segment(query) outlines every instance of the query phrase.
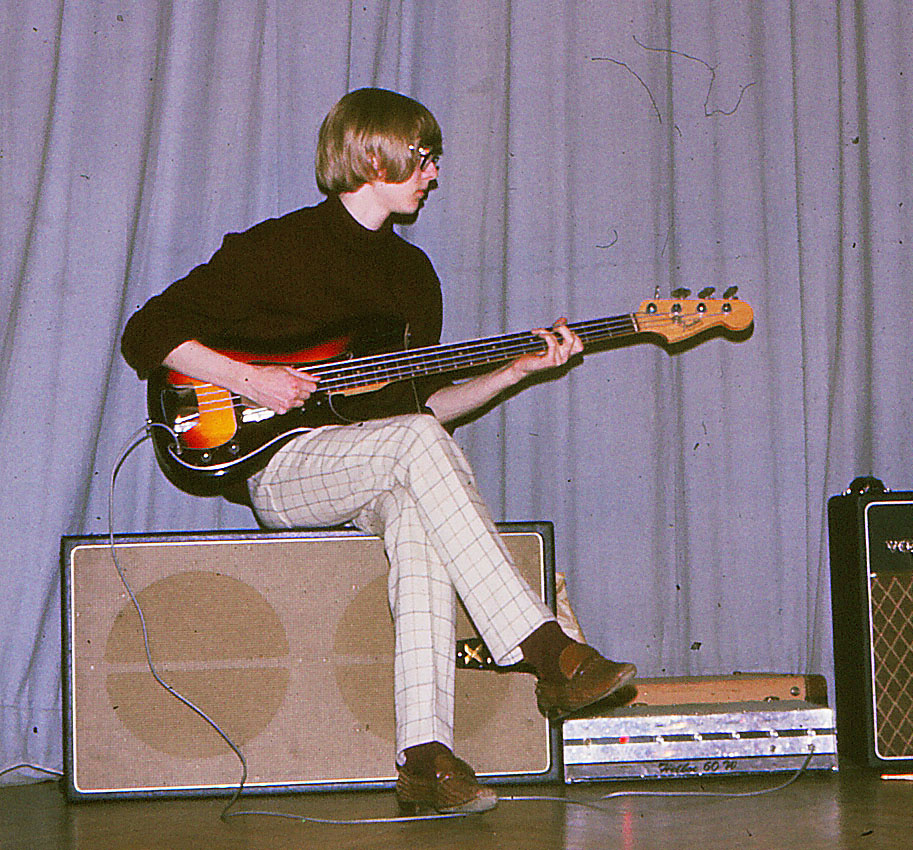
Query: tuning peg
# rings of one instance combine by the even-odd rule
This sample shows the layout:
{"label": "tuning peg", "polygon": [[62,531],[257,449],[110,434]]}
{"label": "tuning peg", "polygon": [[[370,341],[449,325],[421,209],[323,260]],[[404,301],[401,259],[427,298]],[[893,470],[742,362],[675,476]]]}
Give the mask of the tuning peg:
{"label": "tuning peg", "polygon": [[727,299],[735,298],[738,291],[738,286],[734,285],[729,287],[724,291],[723,296],[726,300]]}
{"label": "tuning peg", "polygon": [[683,287],[680,287],[673,290],[671,294],[673,298],[680,299],[686,299],[691,295],[691,290]]}
{"label": "tuning peg", "polygon": [[711,297],[715,291],[715,287],[709,286],[699,291],[698,297],[702,299],[707,299]]}

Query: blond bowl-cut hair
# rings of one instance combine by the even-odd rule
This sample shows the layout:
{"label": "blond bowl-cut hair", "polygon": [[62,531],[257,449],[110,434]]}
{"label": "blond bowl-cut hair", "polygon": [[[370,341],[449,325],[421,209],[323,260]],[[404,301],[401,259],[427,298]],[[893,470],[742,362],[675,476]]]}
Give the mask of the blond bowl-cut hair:
{"label": "blond bowl-cut hair", "polygon": [[326,116],[319,131],[315,169],[317,186],[325,195],[356,191],[360,186],[378,179],[393,183],[403,182],[411,176],[419,161],[419,154],[413,149],[420,146],[438,154],[442,151],[442,134],[438,122],[427,108],[417,101],[395,92],[377,88],[362,88],[346,94]]}

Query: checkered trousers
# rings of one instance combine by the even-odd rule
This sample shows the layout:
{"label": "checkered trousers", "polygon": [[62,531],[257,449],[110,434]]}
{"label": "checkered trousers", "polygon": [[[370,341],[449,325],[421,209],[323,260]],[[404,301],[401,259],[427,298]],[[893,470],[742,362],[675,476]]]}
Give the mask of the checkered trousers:
{"label": "checkered trousers", "polygon": [[555,617],[514,567],[474,483],[472,473],[462,451],[433,416],[414,414],[350,425],[323,427],[288,442],[250,482],[251,501],[263,524],[279,528],[328,526],[350,521],[361,530],[382,537],[390,564],[388,594],[395,627],[394,682],[398,760],[406,748],[433,740],[453,747],[455,652],[455,592],[459,596],[497,663],[511,664],[521,660],[520,642],[546,621]]}

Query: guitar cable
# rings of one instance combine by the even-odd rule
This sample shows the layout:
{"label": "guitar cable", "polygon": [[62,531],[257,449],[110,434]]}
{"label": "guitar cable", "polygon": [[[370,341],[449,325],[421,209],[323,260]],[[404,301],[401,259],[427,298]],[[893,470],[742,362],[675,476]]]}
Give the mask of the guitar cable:
{"label": "guitar cable", "polygon": [[[221,737],[240,762],[241,774],[237,786],[220,814],[220,820],[226,822],[232,817],[251,816],[274,817],[324,825],[377,825],[465,818],[475,813],[443,813],[389,817],[350,819],[327,819],[295,814],[263,810],[246,810],[230,812],[242,794],[248,778],[247,761],[241,749],[218,724],[203,710],[169,684],[160,674],[153,660],[146,620],[138,599],[118,558],[114,527],[115,486],[118,474],[123,464],[133,451],[152,436],[152,428],[157,427],[166,429],[176,441],[178,435],[166,424],[148,421],[145,425],[131,435],[114,466],[110,478],[108,498],[108,542],[113,563],[139,619],[147,665],[156,683],[201,718]],[[608,810],[596,804],[602,801],[625,796],[644,797],[673,797],[750,798],[778,792],[793,784],[804,774],[814,755],[814,747],[810,745],[808,754],[801,766],[784,782],[772,787],[755,791],[739,792],[622,790],[601,796],[593,803],[564,797],[541,795],[511,795],[499,796],[499,802],[554,802],[569,806],[578,806],[609,815]]]}
{"label": "guitar cable", "polygon": [[147,421],[145,425],[137,430],[129,437],[114,466],[110,477],[108,497],[108,541],[111,557],[121,583],[125,589],[139,619],[148,669],[158,685],[204,720],[224,741],[240,762],[241,774],[237,786],[220,815],[220,820],[225,821],[231,817],[256,814],[297,819],[301,821],[340,825],[394,823],[449,819],[468,816],[468,813],[421,815],[351,820],[328,820],[274,812],[242,811],[229,813],[242,794],[247,781],[248,773],[247,761],[241,749],[218,724],[202,709],[168,683],[158,671],[152,655],[146,619],[138,599],[118,558],[115,534],[115,490],[117,477],[123,464],[134,450],[152,437],[152,429],[156,427],[163,428],[177,441],[177,436],[173,429],[162,423]]}
{"label": "guitar cable", "polygon": [[171,428],[164,424],[148,421],[144,426],[133,433],[128,440],[113,468],[110,480],[108,499],[108,542],[113,563],[121,581],[139,618],[147,664],[151,674],[156,682],[173,697],[193,711],[209,725],[225,742],[234,753],[240,762],[241,774],[237,788],[220,816],[222,820],[241,794],[247,779],[248,770],[245,756],[224,730],[203,710],[165,681],[158,671],[152,656],[146,619],[137,597],[118,558],[114,531],[115,526],[114,517],[115,485],[120,468],[133,451],[152,436],[152,428],[157,427],[166,429],[176,441],[178,437]]}

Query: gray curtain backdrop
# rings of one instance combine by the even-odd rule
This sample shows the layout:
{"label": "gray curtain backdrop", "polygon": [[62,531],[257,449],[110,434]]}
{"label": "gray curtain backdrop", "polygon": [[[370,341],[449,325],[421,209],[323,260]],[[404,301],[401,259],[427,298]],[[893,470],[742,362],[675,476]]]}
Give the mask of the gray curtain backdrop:
{"label": "gray curtain backdrop", "polygon": [[[325,111],[346,91],[366,84],[395,88],[428,104],[446,131],[440,187],[405,236],[427,250],[443,279],[449,341],[632,311],[655,291],[735,287],[755,311],[755,329],[747,340],[712,338],[672,354],[650,342],[592,354],[564,378],[533,386],[457,432],[497,519],[554,521],[559,569],[567,573],[572,602],[589,641],[608,654],[636,661],[645,676],[763,671],[832,673],[825,501],[859,474],[875,474],[894,490],[913,489],[910,365],[912,7],[901,0],[359,0],[223,0],[219,2],[6,0],[0,11],[0,272],[2,291],[0,442],[4,491],[0,513],[0,769],[23,762],[61,769],[59,543],[63,534],[106,532],[108,483],[119,452],[145,418],[144,389],[118,356],[119,334],[132,310],[215,251],[224,233],[317,201],[312,168],[315,134]],[[254,528],[251,513],[218,500],[188,497],[165,482],[146,443],[124,464],[116,491],[116,531]],[[41,774],[18,769],[0,781],[22,781]]]}

